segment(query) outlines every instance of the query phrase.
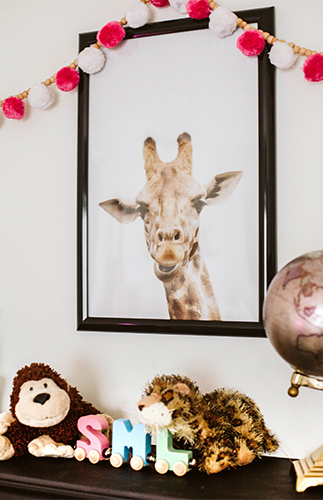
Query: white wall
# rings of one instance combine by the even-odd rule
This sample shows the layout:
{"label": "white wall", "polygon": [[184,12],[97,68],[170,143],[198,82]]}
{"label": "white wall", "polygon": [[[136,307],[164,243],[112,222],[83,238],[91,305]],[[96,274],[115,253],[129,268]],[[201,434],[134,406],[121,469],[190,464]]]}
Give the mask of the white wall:
{"label": "white wall", "polygon": [[[0,250],[0,379],[1,410],[7,409],[12,379],[20,367],[33,361],[47,362],[78,388],[85,398],[117,418],[123,416],[135,419],[136,403],[146,382],[158,373],[180,372],[198,381],[203,392],[222,386],[233,387],[245,392],[255,399],[262,409],[269,427],[276,432],[286,453],[293,457],[300,457],[308,454],[323,443],[323,430],[321,422],[323,410],[323,395],[316,391],[303,388],[298,398],[293,400],[286,394],[292,370],[276,353],[266,339],[245,339],[76,332],[76,185],[77,91],[68,94],[58,93],[55,106],[45,111],[31,109],[21,122],[5,120],[0,113],[0,224],[1,243]],[[322,84],[309,84],[303,77],[301,58],[292,70],[277,73],[277,122],[278,268],[304,252],[323,248],[322,160],[323,148],[321,122],[323,113]],[[4,5],[1,12],[0,43],[0,89],[1,99],[24,90],[50,76],[78,56],[78,33],[97,30],[110,20],[122,18],[131,0],[58,0],[50,4],[37,0],[15,0]],[[315,50],[322,50],[321,21],[323,14],[323,4],[319,0],[299,1],[276,0],[276,36]],[[254,0],[233,0],[227,4],[234,10],[272,5]],[[169,8],[154,10],[155,20],[182,17]]]}

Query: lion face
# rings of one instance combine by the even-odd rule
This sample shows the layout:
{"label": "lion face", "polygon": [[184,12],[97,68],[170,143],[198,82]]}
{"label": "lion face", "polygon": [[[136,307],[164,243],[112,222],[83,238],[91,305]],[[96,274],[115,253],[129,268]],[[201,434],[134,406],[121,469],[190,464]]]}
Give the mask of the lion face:
{"label": "lion face", "polygon": [[150,432],[157,432],[159,427],[166,427],[173,433],[181,431],[186,438],[192,433],[188,429],[191,422],[195,420],[201,398],[201,395],[196,385],[187,378],[174,375],[164,376],[154,378],[145,391],[145,395],[138,403],[139,418],[142,423],[145,424]]}
{"label": "lion face", "polygon": [[40,380],[30,380],[22,384],[19,394],[19,398],[15,408],[15,413],[17,418],[20,423],[33,427],[49,427],[60,423],[68,414],[70,407],[70,398],[66,391],[60,388],[54,381],[49,378],[44,378]]}

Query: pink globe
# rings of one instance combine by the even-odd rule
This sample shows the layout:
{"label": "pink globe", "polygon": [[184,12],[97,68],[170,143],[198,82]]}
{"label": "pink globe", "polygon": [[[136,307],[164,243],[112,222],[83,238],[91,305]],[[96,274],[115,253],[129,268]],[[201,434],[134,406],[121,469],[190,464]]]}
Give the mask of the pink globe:
{"label": "pink globe", "polygon": [[279,271],[270,284],[264,306],[264,323],[267,336],[279,355],[295,369],[300,371],[307,375],[318,377],[323,377],[323,251],[316,251],[299,257],[289,263]]}

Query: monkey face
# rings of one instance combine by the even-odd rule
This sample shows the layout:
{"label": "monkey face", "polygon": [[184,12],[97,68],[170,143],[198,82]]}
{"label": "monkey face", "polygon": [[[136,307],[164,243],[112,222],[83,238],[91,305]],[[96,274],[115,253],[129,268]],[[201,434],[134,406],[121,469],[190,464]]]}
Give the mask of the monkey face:
{"label": "monkey face", "polygon": [[38,381],[32,380],[28,381],[22,384],[19,395],[19,400],[15,407],[15,411],[16,417],[20,423],[33,427],[49,427],[57,424],[63,420],[68,414],[70,407],[70,398],[66,391],[62,389],[50,378],[44,378]]}

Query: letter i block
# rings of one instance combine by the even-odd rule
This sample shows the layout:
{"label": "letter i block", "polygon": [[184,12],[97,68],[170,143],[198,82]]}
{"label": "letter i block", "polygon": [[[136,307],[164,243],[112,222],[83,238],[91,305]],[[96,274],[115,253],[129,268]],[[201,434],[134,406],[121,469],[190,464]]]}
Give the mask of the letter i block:
{"label": "letter i block", "polygon": [[136,470],[140,470],[147,462],[146,458],[148,453],[151,451],[151,436],[147,434],[145,425],[140,423],[133,427],[129,419],[119,419],[113,422],[112,453],[110,460],[111,465],[115,467],[121,466],[123,462],[128,460],[131,452],[132,456],[130,463],[131,467]]}
{"label": "letter i block", "polygon": [[173,437],[170,431],[165,428],[158,429],[156,446],[157,448],[157,452],[155,468],[160,474],[165,474],[168,470],[172,470],[177,476],[182,476],[190,469],[189,462],[193,457],[193,452],[190,450],[178,450],[173,448]]}

